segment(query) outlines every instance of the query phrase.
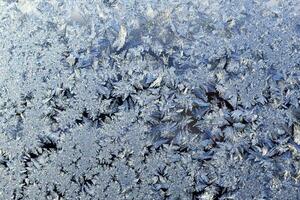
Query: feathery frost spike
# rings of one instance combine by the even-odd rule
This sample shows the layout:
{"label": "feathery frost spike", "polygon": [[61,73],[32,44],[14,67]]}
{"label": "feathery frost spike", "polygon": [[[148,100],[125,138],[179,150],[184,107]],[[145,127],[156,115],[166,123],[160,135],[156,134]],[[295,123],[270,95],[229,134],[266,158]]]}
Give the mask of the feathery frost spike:
{"label": "feathery frost spike", "polygon": [[113,44],[113,47],[117,49],[117,51],[121,49],[124,46],[127,34],[127,31],[124,25],[121,25],[120,30],[118,36],[118,37]]}
{"label": "feathery frost spike", "polygon": [[157,79],[149,86],[152,87],[159,87],[161,84],[163,77],[162,75],[159,75]]}

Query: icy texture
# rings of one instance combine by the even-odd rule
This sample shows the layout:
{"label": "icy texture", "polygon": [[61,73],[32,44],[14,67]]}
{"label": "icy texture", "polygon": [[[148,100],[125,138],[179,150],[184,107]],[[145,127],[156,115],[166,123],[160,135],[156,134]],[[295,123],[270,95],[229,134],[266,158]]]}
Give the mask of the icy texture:
{"label": "icy texture", "polygon": [[53,200],[100,199],[125,200],[129,199],[142,200],[206,200],[229,199],[246,200],[278,199],[293,200],[300,199],[300,41],[300,8],[298,0],[154,0],[148,1],[120,0],[48,0],[1,0],[0,5],[0,199],[37,200],[49,199]]}

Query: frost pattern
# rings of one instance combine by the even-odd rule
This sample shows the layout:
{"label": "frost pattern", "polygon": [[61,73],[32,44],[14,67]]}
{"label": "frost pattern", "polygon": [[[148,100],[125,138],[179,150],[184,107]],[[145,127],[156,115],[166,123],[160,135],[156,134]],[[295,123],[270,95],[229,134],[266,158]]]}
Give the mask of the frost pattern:
{"label": "frost pattern", "polygon": [[137,2],[132,0],[74,1],[23,1],[5,0],[0,2],[0,189],[0,199],[34,200],[47,199],[65,200],[72,199],[166,199],[170,200],[259,199],[300,199],[299,183],[300,175],[299,155],[300,151],[300,64],[299,4],[297,0],[260,1],[256,0],[154,1]]}

